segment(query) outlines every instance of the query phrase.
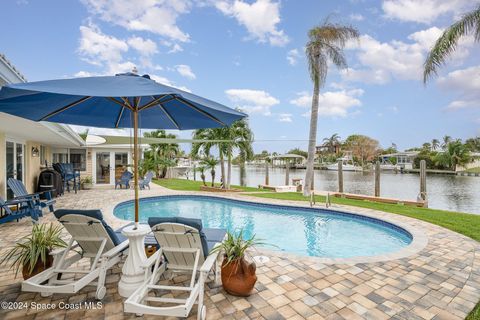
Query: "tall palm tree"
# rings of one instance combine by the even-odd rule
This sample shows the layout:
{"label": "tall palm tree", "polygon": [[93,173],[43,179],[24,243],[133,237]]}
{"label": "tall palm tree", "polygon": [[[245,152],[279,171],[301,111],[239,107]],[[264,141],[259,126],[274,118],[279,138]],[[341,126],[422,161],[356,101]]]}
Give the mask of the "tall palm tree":
{"label": "tall palm tree", "polygon": [[434,151],[438,149],[440,145],[440,141],[439,140],[434,138],[433,140],[432,138],[431,145],[432,151]]}
{"label": "tall palm tree", "polygon": [[456,49],[459,39],[463,36],[473,33],[475,36],[475,41],[480,41],[480,5],[476,9],[466,14],[459,20],[446,29],[437,41],[429,53],[424,64],[423,80],[425,84],[432,76],[437,74],[437,70]]}
{"label": "tall palm tree", "polygon": [[347,41],[351,39],[358,39],[359,33],[354,27],[332,23],[327,19],[324,23],[311,29],[308,33],[309,41],[306,46],[306,54],[308,62],[311,79],[314,85],[313,91],[310,126],[307,166],[305,181],[304,194],[306,196],[310,195],[311,190],[314,166],[315,149],[317,130],[319,99],[320,88],[324,85],[328,71],[328,61],[331,60],[335,66],[342,69],[347,67],[347,62],[343,52],[343,49]]}

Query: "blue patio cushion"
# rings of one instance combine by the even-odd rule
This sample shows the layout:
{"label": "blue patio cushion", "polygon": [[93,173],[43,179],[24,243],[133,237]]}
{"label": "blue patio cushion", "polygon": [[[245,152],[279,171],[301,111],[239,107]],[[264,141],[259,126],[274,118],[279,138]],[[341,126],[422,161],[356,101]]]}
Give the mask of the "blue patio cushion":
{"label": "blue patio cushion", "polygon": [[152,230],[156,231],[152,228],[156,225],[162,223],[174,223],[183,224],[189,226],[198,230],[200,238],[203,251],[205,258],[209,252],[209,248],[206,236],[203,231],[202,220],[198,219],[179,217],[151,217],[148,219],[148,223],[152,229]]}
{"label": "blue patio cushion", "polygon": [[70,214],[81,215],[93,218],[101,221],[102,224],[106,230],[110,238],[115,246],[116,246],[126,240],[124,239],[120,239],[115,232],[106,222],[103,218],[103,213],[99,210],[89,210],[67,209],[59,209],[54,212],[55,217],[59,220],[63,217]]}

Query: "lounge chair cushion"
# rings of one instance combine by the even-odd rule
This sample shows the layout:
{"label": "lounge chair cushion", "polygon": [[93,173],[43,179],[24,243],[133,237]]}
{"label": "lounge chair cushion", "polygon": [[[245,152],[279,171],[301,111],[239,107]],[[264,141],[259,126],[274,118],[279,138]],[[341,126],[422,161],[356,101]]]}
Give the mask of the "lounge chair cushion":
{"label": "lounge chair cushion", "polygon": [[205,234],[207,239],[208,251],[210,252],[215,245],[217,243],[218,243],[222,242],[226,234],[226,230],[224,229],[210,228],[204,228],[203,230]]}
{"label": "lounge chair cushion", "polygon": [[209,252],[209,248],[206,236],[203,230],[202,222],[200,219],[196,219],[180,217],[151,217],[148,219],[148,223],[152,229],[156,225],[162,223],[173,223],[184,224],[193,228],[197,229],[199,232],[201,242],[203,251],[205,258]]}
{"label": "lounge chair cushion", "polygon": [[124,239],[120,239],[115,232],[106,222],[103,218],[102,212],[99,210],[87,210],[65,209],[59,209],[54,212],[55,217],[59,220],[64,216],[69,214],[82,215],[96,219],[101,221],[102,224],[106,230],[110,238],[115,246],[116,246],[126,240]]}

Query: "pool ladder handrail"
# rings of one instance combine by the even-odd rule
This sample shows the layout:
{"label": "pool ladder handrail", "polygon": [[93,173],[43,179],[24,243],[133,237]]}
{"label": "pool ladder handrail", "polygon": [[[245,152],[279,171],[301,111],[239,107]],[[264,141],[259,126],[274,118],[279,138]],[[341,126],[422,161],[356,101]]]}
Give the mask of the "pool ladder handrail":
{"label": "pool ladder handrail", "polygon": [[[310,194],[310,207],[313,207],[316,203],[314,190],[312,190]],[[332,207],[331,206],[331,202],[330,193],[327,193],[326,198],[325,204],[326,208]]]}

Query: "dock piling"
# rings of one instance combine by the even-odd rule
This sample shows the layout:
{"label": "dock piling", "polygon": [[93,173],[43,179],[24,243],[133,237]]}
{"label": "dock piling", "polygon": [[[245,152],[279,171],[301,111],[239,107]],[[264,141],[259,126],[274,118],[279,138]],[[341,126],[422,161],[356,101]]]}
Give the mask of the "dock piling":
{"label": "dock piling", "polygon": [[265,182],[264,184],[268,186],[269,184],[269,165],[268,161],[265,161]]}
{"label": "dock piling", "polygon": [[420,163],[420,187],[419,200],[424,202],[425,203],[425,207],[428,207],[427,191],[426,180],[426,162],[425,160],[421,160]]}
{"label": "dock piling", "polygon": [[343,193],[343,164],[341,160],[339,161],[338,162],[338,191],[339,193]]}
{"label": "dock piling", "polygon": [[289,173],[290,165],[289,161],[286,161],[286,165],[285,180],[285,185],[289,185]]}
{"label": "dock piling", "polygon": [[375,165],[375,197],[380,197],[380,163],[378,160]]}

